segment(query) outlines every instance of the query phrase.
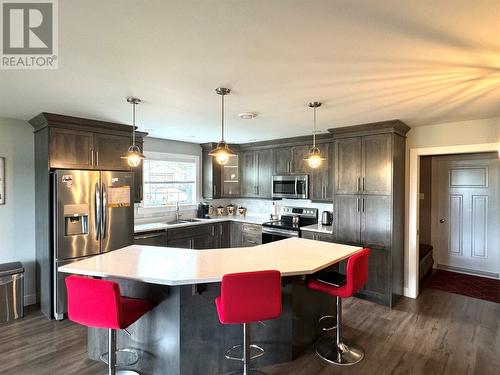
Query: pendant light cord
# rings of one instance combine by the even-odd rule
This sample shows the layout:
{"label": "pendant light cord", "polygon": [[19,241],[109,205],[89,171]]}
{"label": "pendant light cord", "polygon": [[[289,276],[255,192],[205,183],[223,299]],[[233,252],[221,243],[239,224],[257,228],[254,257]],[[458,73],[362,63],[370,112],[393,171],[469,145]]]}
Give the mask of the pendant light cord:
{"label": "pendant light cord", "polygon": [[136,105],[137,105],[134,101],[133,106],[133,135],[132,143],[134,147],[136,144],[135,138],[136,116]]}
{"label": "pendant light cord", "polygon": [[316,107],[314,107],[313,110],[314,110],[313,119],[313,124],[314,122],[313,129],[313,148],[317,147],[316,146]]}
{"label": "pendant light cord", "polygon": [[221,108],[222,114],[221,112],[222,124],[222,140],[224,143],[224,96],[226,95],[222,94],[221,96],[222,104]]}

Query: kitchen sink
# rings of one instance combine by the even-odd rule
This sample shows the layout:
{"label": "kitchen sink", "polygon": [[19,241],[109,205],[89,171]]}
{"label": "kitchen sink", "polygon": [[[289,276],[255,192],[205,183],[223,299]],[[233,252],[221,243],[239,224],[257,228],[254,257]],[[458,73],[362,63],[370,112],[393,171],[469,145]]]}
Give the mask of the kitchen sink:
{"label": "kitchen sink", "polygon": [[165,223],[165,224],[170,225],[185,223],[198,222],[202,220],[194,218],[190,218],[188,219],[184,219],[174,220],[166,222]]}

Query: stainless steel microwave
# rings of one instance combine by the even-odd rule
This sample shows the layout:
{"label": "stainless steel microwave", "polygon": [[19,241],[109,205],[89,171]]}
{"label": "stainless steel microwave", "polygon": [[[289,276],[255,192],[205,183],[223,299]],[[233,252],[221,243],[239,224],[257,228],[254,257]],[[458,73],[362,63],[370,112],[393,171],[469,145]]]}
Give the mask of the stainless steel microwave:
{"label": "stainless steel microwave", "polygon": [[308,185],[309,175],[279,175],[273,176],[272,183],[272,198],[284,198],[307,199],[308,197]]}

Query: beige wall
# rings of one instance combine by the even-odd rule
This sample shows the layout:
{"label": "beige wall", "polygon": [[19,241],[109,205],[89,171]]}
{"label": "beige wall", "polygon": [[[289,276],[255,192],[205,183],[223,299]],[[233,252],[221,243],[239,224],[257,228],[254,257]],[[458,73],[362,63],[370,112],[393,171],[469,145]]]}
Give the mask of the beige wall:
{"label": "beige wall", "polygon": [[[409,202],[410,160],[410,150],[414,148],[428,148],[448,146],[454,146],[484,144],[499,143],[500,148],[500,118],[486,119],[446,123],[412,128],[408,133],[406,148],[407,152],[406,159],[406,180],[405,178],[406,198],[405,206],[406,212],[406,223],[410,222]],[[408,280],[410,259],[409,260],[408,235],[408,225],[405,225],[405,288],[408,288],[409,284]]]}

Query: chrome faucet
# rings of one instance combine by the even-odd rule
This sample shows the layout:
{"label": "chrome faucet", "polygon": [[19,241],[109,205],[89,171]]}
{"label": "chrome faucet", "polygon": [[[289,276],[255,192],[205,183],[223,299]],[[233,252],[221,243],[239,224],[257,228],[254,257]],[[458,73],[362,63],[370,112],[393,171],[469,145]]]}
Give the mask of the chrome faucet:
{"label": "chrome faucet", "polygon": [[176,204],[176,221],[178,222],[180,219],[180,215],[181,217],[179,207],[179,202],[177,199]]}

